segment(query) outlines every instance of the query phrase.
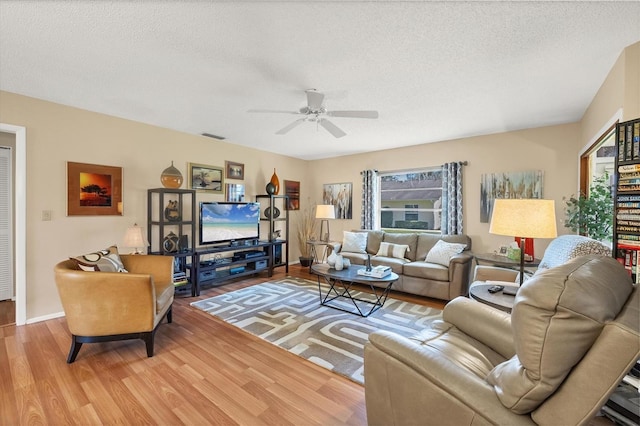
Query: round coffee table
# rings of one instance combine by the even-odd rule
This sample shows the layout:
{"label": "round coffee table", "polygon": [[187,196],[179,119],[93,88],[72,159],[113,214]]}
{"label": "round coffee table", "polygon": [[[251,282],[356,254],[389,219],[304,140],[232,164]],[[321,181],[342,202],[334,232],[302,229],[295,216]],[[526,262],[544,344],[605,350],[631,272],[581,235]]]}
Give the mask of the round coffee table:
{"label": "round coffee table", "polygon": [[[310,271],[318,276],[318,287],[321,305],[326,306],[364,317],[368,316],[384,305],[388,295],[394,282],[398,280],[399,276],[393,272],[383,278],[370,277],[359,275],[357,271],[365,267],[352,265],[348,268],[339,271],[333,268],[330,268],[328,264],[313,264]],[[368,285],[372,291],[373,299],[368,300],[352,296],[352,287],[353,283]],[[339,298],[343,298],[349,300],[353,303],[355,310],[348,310],[334,304],[328,303]],[[321,284],[321,276],[330,287],[324,296],[323,294]],[[364,308],[370,306],[369,310]]]}
{"label": "round coffee table", "polygon": [[487,290],[496,284],[478,284],[471,287],[469,294],[471,298],[500,310],[511,313],[515,297],[512,295],[505,295],[502,291],[495,293],[491,293]]}

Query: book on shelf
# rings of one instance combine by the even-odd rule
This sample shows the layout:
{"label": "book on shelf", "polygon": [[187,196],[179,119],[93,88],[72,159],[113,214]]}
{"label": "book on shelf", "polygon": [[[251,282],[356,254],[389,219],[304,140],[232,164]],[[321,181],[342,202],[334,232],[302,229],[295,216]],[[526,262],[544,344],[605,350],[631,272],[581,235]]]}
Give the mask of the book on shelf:
{"label": "book on shelf", "polygon": [[619,195],[615,198],[617,198],[618,203],[623,202],[640,202],[640,195]]}

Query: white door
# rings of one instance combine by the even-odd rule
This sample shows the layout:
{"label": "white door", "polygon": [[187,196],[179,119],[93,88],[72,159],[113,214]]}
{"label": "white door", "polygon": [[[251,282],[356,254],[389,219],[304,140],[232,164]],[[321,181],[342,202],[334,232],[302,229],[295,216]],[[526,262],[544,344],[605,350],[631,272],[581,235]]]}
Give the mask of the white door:
{"label": "white door", "polygon": [[14,294],[13,275],[12,223],[12,152],[10,147],[0,147],[0,300],[5,300],[13,298]]}

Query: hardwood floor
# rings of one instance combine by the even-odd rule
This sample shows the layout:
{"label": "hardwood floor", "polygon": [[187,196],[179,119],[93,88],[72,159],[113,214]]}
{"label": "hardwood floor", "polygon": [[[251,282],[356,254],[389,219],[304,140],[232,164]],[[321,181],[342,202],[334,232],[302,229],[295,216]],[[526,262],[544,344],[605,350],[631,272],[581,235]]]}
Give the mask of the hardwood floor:
{"label": "hardwood floor", "polygon": [[[170,424],[273,425],[366,425],[364,387],[188,306],[191,302],[285,276],[284,269],[280,267],[272,279],[263,275],[203,291],[199,298],[179,297],[174,302],[172,324],[162,324],[156,333],[155,356],[148,359],[142,340],[87,344],[83,346],[74,364],[65,364],[71,338],[63,318],[17,327],[13,325],[0,328],[0,423],[10,425]],[[442,309],[442,302],[395,293],[390,296]],[[293,264],[288,275],[316,280],[306,269]]]}

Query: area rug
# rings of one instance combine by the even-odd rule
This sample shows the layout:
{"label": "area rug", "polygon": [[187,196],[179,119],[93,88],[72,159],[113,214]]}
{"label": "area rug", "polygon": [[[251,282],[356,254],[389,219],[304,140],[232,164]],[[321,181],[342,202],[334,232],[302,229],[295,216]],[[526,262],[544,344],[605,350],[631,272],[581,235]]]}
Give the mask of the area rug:
{"label": "area rug", "polygon": [[[377,330],[387,330],[408,337],[425,328],[433,321],[441,318],[441,310],[394,299],[389,297],[383,307],[366,318],[320,305],[317,282],[289,277],[281,280],[261,284],[192,303],[191,305],[278,346],[359,383],[364,383],[363,360],[364,345],[370,333]],[[348,300],[334,300],[332,304],[338,304],[347,309],[354,308]],[[372,299],[369,293],[355,291],[354,295],[360,298]],[[323,295],[329,287],[322,284]]]}

